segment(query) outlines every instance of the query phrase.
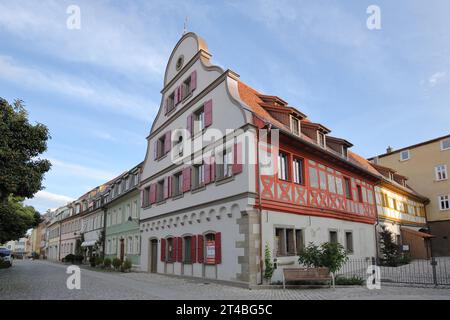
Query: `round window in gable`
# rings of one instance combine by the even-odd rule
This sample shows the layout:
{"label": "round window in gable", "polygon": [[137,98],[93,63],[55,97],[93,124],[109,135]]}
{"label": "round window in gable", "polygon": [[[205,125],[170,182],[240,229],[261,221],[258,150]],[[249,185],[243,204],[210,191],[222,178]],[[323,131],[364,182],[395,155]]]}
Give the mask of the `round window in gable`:
{"label": "round window in gable", "polygon": [[184,56],[182,55],[178,57],[176,64],[176,70],[178,71],[182,68],[184,61]]}

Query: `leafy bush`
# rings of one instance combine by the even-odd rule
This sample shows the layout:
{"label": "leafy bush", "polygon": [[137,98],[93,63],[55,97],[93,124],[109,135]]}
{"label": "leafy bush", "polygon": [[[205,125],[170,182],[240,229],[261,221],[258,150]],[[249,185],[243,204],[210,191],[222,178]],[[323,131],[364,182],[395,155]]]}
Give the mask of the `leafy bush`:
{"label": "leafy bush", "polygon": [[347,278],[342,276],[337,276],[335,282],[335,284],[340,285],[362,285],[366,282],[365,281],[363,278],[356,276],[352,276],[351,278]]}
{"label": "leafy bush", "polygon": [[11,263],[9,262],[4,261],[0,256],[0,269],[11,267]]}
{"label": "leafy bush", "polygon": [[121,260],[119,258],[115,258],[112,260],[112,264],[115,269],[119,269],[122,264]]}
{"label": "leafy bush", "polygon": [[82,255],[75,255],[74,258],[73,262],[77,264],[81,264],[83,262],[84,258],[84,256]]}
{"label": "leafy bush", "polygon": [[124,261],[122,266],[121,271],[124,272],[131,270],[132,266],[132,262],[128,259]]}
{"label": "leafy bush", "polygon": [[112,263],[110,258],[105,258],[103,262],[103,264],[105,268],[109,268],[111,267],[111,263]]}
{"label": "leafy bush", "polygon": [[104,266],[104,262],[103,258],[99,257],[97,257],[96,256],[95,261],[96,266],[104,267],[102,266]]}
{"label": "leafy bush", "polygon": [[399,257],[398,261],[400,265],[410,264],[409,263],[411,262],[411,258],[409,254],[408,253],[404,253],[400,256],[402,257]]}
{"label": "leafy bush", "polygon": [[74,263],[75,259],[75,255],[71,254],[69,254],[65,256],[62,260],[64,262]]}

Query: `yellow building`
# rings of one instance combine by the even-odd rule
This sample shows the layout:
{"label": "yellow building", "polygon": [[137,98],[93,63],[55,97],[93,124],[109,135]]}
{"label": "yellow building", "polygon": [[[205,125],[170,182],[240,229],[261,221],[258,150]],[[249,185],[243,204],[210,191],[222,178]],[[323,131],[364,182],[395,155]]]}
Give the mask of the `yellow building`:
{"label": "yellow building", "polygon": [[431,140],[397,150],[388,149],[386,153],[370,159],[373,163],[393,169],[400,174],[408,177],[408,185],[418,193],[427,197],[431,200],[426,209],[426,216],[431,233],[435,236],[432,240],[432,250],[434,256],[450,256],[450,182],[448,178],[448,168],[450,165],[450,135],[448,135]]}
{"label": "yellow building", "polygon": [[425,207],[429,202],[427,198],[419,194],[407,186],[407,177],[398,174],[392,169],[373,164],[372,165],[382,176],[380,181],[375,188],[375,193],[380,232],[382,226],[391,231],[395,237],[397,244],[402,247],[402,251],[409,253],[412,258],[421,259],[427,259],[431,257],[431,245],[430,240],[433,236],[426,232],[427,228],[426,212]]}

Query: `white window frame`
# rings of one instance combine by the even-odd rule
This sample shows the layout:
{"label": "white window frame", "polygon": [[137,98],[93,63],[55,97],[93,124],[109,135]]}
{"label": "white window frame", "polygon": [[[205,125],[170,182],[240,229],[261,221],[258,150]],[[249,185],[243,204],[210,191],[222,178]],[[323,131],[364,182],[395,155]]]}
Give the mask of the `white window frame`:
{"label": "white window frame", "polygon": [[444,148],[444,142],[446,141],[450,141],[450,138],[446,138],[448,139],[444,139],[440,141],[441,149],[441,151],[450,150],[450,147],[446,148]]}
{"label": "white window frame", "polygon": [[[400,152],[400,161],[407,161],[411,159],[411,156],[409,148],[408,150],[404,150]],[[405,159],[404,160],[402,156],[403,154],[404,153],[407,152],[407,158]]]}
{"label": "white window frame", "polygon": [[[450,210],[450,195],[442,195],[438,197],[439,207],[440,211],[445,211]],[[447,203],[447,207],[446,209],[443,205],[446,201]]]}
{"label": "white window frame", "polygon": [[[435,167],[435,171],[436,181],[444,181],[448,179],[448,174],[447,165],[439,165]],[[439,174],[441,174],[442,178],[439,178]],[[443,170],[440,170],[441,169]]]}

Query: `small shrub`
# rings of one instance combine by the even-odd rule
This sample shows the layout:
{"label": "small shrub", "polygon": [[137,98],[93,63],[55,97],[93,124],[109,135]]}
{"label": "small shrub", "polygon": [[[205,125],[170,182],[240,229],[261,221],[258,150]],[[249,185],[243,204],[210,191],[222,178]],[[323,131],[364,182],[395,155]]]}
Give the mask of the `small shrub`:
{"label": "small shrub", "polygon": [[128,259],[124,261],[121,269],[122,272],[126,272],[130,270],[131,270],[132,266],[132,262]]}
{"label": "small shrub", "polygon": [[95,260],[96,267],[97,266],[103,267],[104,266],[104,262],[103,258],[99,257],[98,256]]}
{"label": "small shrub", "polygon": [[81,264],[83,262],[84,258],[84,256],[82,255],[75,255],[73,261],[73,263],[77,264]]}
{"label": "small shrub", "polygon": [[105,268],[109,268],[111,267],[111,263],[112,263],[110,258],[105,258],[103,262],[103,264]]}
{"label": "small shrub", "polygon": [[74,263],[75,260],[75,256],[73,254],[69,254],[65,256],[62,260],[63,262]]}
{"label": "small shrub", "polygon": [[353,276],[349,278],[341,276],[337,276],[339,277],[336,277],[335,284],[338,285],[362,285],[366,282],[362,278],[357,276]]}
{"label": "small shrub", "polygon": [[409,264],[411,262],[411,258],[409,254],[407,253],[403,253],[399,259],[398,260],[399,264],[402,265]]}
{"label": "small shrub", "polygon": [[115,258],[112,260],[112,264],[115,269],[118,270],[122,264],[121,260],[119,258]]}

